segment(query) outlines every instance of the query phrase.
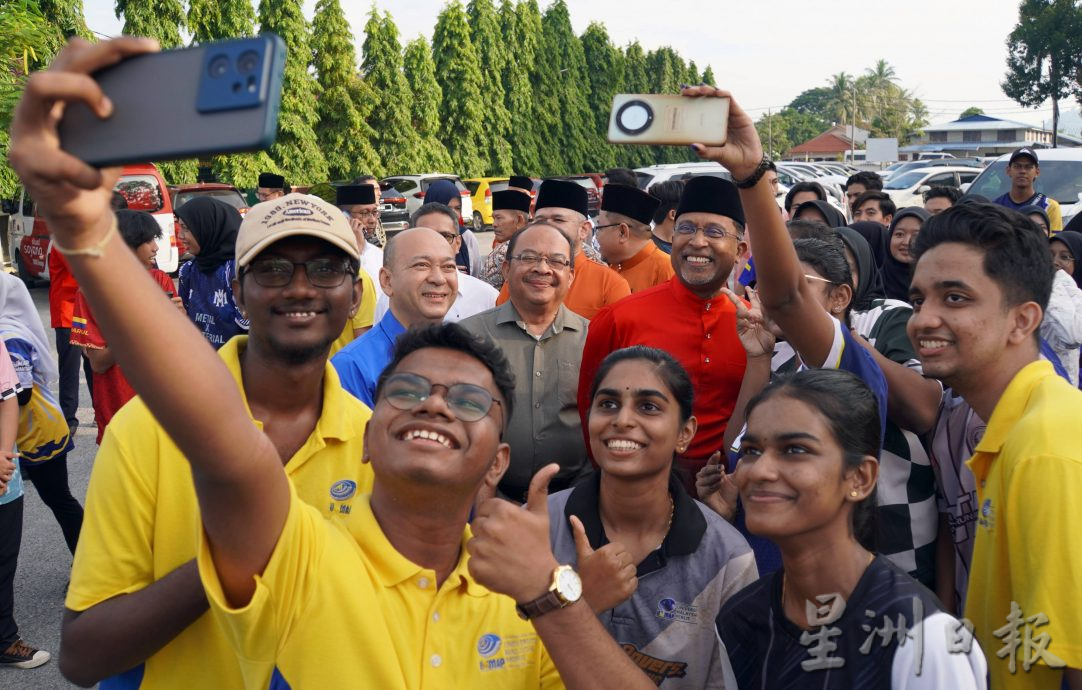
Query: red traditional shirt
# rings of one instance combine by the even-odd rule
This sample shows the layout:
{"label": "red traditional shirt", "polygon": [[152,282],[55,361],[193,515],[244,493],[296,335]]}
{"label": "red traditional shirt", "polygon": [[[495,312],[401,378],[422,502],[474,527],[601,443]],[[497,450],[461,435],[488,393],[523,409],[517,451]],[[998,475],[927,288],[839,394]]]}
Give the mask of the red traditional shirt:
{"label": "red traditional shirt", "polygon": [[735,306],[723,294],[708,301],[701,299],[688,290],[678,278],[674,277],[664,284],[636,293],[614,305],[603,309],[591,322],[581,363],[578,393],[578,402],[584,430],[588,428],[586,415],[590,407],[590,387],[603,358],[615,350],[635,345],[644,345],[666,351],[681,363],[691,378],[695,395],[693,412],[698,421],[698,430],[685,456],[678,459],[680,466],[693,477],[714,451],[723,450],[723,436],[740,390],[746,365],[746,353],[737,335]]}
{"label": "red traditional shirt", "polygon": [[649,241],[640,251],[626,261],[610,265],[619,275],[627,280],[632,293],[636,293],[664,283],[674,276],[670,255],[660,250],[654,242]]}

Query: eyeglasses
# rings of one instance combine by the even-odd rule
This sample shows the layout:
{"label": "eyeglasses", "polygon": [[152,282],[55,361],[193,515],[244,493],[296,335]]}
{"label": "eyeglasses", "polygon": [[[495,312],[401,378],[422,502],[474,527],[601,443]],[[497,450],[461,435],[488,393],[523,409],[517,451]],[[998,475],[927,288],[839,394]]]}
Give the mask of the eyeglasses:
{"label": "eyeglasses", "polygon": [[438,383],[433,383],[426,378],[415,374],[402,373],[389,376],[383,384],[382,397],[396,409],[407,411],[415,409],[431,396],[437,387],[444,388],[443,400],[449,409],[458,420],[465,422],[476,422],[488,415],[493,405],[503,405],[500,401],[495,399],[490,392],[481,386],[465,383],[457,383],[449,386]]}
{"label": "eyeglasses", "polygon": [[459,236],[457,233],[447,233],[439,232],[440,236],[444,238],[449,244],[453,244],[454,242]]}
{"label": "eyeglasses", "polygon": [[291,284],[296,266],[304,266],[307,279],[312,286],[320,288],[331,288],[342,285],[347,275],[353,275],[353,270],[346,260],[332,258],[318,258],[303,262],[293,262],[279,258],[270,258],[253,261],[246,270],[259,286],[271,288],[280,288]]}
{"label": "eyeglasses", "polygon": [[700,226],[687,222],[676,224],[674,231],[676,234],[686,236],[693,236],[701,230],[706,237],[713,240],[721,239],[725,237],[731,237],[739,241],[741,239],[739,235],[734,233],[729,232],[722,227],[717,225],[712,225]]}
{"label": "eyeglasses", "polygon": [[1063,263],[1073,262],[1077,260],[1072,254],[1067,251],[1061,251],[1057,252],[1053,252],[1052,255],[1053,261],[1059,261]]}
{"label": "eyeglasses", "polygon": [[264,201],[276,198],[282,195],[282,192],[278,190],[274,190],[266,192],[261,192],[257,191],[256,197],[261,201]]}
{"label": "eyeglasses", "polygon": [[623,224],[621,223],[609,223],[611,224],[598,225],[593,228],[595,232],[606,228],[613,227],[617,227]]}
{"label": "eyeglasses", "polygon": [[368,218],[375,218],[379,216],[379,210],[362,210],[360,211],[349,211],[350,217],[355,219],[362,220]]}
{"label": "eyeglasses", "polygon": [[571,264],[570,260],[562,255],[556,255],[548,256],[524,252],[517,255],[510,256],[509,258],[522,264],[528,268],[538,267],[544,261],[555,270],[568,268]]}

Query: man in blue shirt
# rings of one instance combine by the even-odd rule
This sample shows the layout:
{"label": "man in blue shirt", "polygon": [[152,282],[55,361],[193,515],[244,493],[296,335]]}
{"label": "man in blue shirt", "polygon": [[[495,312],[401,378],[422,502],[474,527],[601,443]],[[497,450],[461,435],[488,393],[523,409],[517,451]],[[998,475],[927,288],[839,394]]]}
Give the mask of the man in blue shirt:
{"label": "man in blue shirt", "polygon": [[370,330],[341,350],[331,360],[345,389],[370,407],[374,407],[374,395],[378,377],[392,358],[393,347],[399,335],[411,327],[442,322],[458,293],[458,276],[454,253],[448,243],[439,233],[427,228],[414,228],[402,232],[390,239],[384,250],[383,265],[379,273],[380,286],[389,299],[389,309],[380,321]]}
{"label": "man in blue shirt", "polygon": [[1035,190],[1035,183],[1040,174],[1039,162],[1035,150],[1029,147],[1023,147],[1016,150],[1011,154],[1007,168],[1007,173],[1011,180],[1011,187],[1007,192],[995,199],[994,203],[1017,211],[1028,206],[1036,206],[1045,210],[1048,215],[1050,232],[1056,232],[1063,229],[1062,215],[1058,202]]}

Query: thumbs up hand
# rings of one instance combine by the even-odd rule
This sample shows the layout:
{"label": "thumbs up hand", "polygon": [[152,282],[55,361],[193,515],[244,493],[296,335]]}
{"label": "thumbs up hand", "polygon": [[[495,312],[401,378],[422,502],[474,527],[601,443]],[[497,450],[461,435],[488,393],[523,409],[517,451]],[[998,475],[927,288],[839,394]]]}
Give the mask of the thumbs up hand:
{"label": "thumbs up hand", "polygon": [[591,546],[583,525],[577,516],[571,516],[570,521],[576,549],[577,559],[576,569],[582,581],[584,597],[596,614],[614,608],[632,596],[638,587],[637,569],[629,552],[619,542],[612,542],[595,551]]}
{"label": "thumbs up hand", "polygon": [[558,565],[550,545],[548,502],[548,485],[559,469],[558,464],[549,464],[534,475],[529,488],[527,502],[522,508],[504,499],[493,498],[484,502],[477,511],[472,527],[474,537],[465,546],[470,556],[468,567],[475,580],[492,591],[509,596],[519,603],[529,602],[545,594],[552,582],[553,571]]}

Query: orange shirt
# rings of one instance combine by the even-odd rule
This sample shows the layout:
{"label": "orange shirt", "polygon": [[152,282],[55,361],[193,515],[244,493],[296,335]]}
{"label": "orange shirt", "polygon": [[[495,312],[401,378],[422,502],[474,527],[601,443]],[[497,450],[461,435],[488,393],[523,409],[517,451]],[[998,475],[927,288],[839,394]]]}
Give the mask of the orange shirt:
{"label": "orange shirt", "polygon": [[[590,320],[605,307],[614,303],[632,294],[628,282],[615,271],[608,267],[591,260],[580,250],[575,259],[574,278],[563,304],[570,310],[586,319]],[[509,300],[508,286],[505,282],[496,301],[497,306]]]}
{"label": "orange shirt", "polygon": [[79,287],[64,258],[55,248],[50,248],[48,256],[49,278],[50,276],[49,296],[51,320],[51,328],[71,328],[76,296]]}
{"label": "orange shirt", "polygon": [[643,248],[629,259],[618,264],[613,264],[612,268],[622,277],[626,279],[632,293],[638,292],[664,283],[674,276],[670,255],[660,250],[653,241],[647,241]]}

